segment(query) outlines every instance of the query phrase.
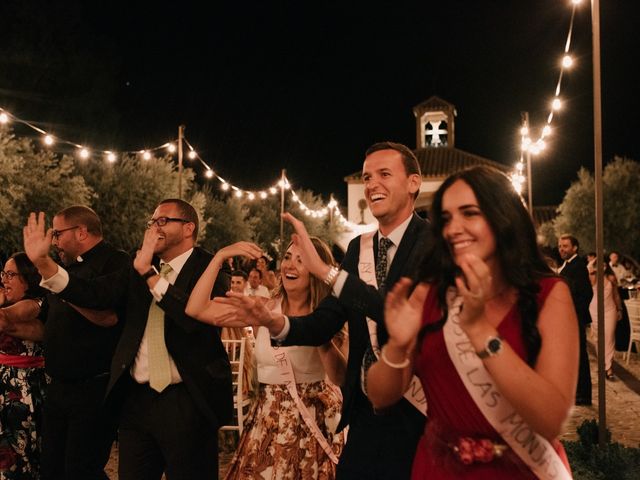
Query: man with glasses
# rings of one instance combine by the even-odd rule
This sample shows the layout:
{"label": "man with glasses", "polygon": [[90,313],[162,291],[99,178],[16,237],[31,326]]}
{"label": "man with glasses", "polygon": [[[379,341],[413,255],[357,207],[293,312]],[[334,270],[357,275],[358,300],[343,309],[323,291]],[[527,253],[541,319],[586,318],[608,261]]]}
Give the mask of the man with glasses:
{"label": "man with glasses", "polygon": [[[217,429],[230,421],[233,407],[230,366],[217,327],[199,322],[185,314],[185,306],[192,289],[212,258],[210,253],[196,246],[199,225],[196,210],[188,203],[177,198],[161,201],[148,224],[142,245],[134,261],[134,268],[137,274],[132,276],[127,304],[127,323],[113,360],[108,395],[124,398],[119,430],[119,479],[161,478],[163,471],[170,478],[216,478],[218,469]],[[212,295],[223,296],[230,286],[230,272],[228,268],[219,273]]]}
{"label": "man with glasses", "polygon": [[[129,275],[131,261],[126,253],[118,250],[104,241],[100,219],[93,210],[85,206],[71,206],[57,213],[52,220],[52,229],[45,230],[45,214],[31,214],[24,230],[25,251],[42,276],[41,285],[50,291],[44,337],[44,348],[47,374],[52,378],[46,393],[42,447],[42,479],[107,479],[104,471],[116,430],[116,419],[114,410],[105,407],[103,401],[108,381],[112,356],[124,324],[111,312],[93,312],[75,305],[91,304],[99,297],[110,297],[104,303],[115,304],[111,299],[119,295],[113,282],[101,282],[90,298],[79,298],[73,304],[65,301],[64,291],[70,280],[76,278],[93,283],[110,276],[125,278]],[[65,268],[57,264],[48,254],[52,245]]]}

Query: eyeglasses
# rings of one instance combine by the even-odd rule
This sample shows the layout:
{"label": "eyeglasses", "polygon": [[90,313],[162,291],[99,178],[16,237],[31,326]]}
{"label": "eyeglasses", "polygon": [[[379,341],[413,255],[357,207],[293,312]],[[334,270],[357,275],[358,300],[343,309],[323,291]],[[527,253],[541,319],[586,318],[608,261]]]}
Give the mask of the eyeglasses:
{"label": "eyeglasses", "polygon": [[14,277],[22,275],[20,273],[11,271],[0,271],[0,279],[4,280],[3,281],[7,279],[12,280]]}
{"label": "eyeglasses", "polygon": [[163,216],[155,219],[152,219],[147,222],[147,227],[150,228],[155,224],[159,227],[164,227],[167,223],[172,222],[190,223],[190,220],[179,218],[175,218]]}
{"label": "eyeglasses", "polygon": [[58,239],[62,233],[67,231],[79,228],[79,226],[73,226],[71,227],[66,228],[59,230],[53,230],[52,235],[53,239]]}

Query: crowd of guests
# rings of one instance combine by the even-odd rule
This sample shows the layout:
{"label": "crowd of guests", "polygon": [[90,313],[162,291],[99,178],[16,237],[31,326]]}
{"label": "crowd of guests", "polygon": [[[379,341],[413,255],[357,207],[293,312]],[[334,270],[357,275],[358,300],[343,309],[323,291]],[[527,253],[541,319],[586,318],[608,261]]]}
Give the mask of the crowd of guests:
{"label": "crowd of guests", "polygon": [[[198,218],[191,204],[176,198],[158,203],[134,259],[105,242],[99,217],[87,206],[71,206],[55,214],[48,229],[44,214],[31,214],[24,229],[24,252],[14,254],[3,265],[0,298],[0,478],[102,479],[113,441],[119,441],[119,479],[218,478],[218,428],[233,421],[232,373],[222,339],[245,339],[245,393],[255,398],[226,477],[232,479],[571,478],[571,471],[558,437],[573,405],[591,403],[591,382],[586,353],[586,333],[594,317],[594,265],[578,256],[578,239],[563,234],[557,247],[563,262],[552,266],[538,246],[531,217],[505,175],[488,167],[471,167],[447,178],[434,195],[429,223],[413,211],[422,180],[416,156],[404,145],[384,141],[367,149],[362,170],[365,197],[379,230],[355,237],[338,267],[327,244],[308,234],[302,222],[284,213],[295,233],[273,272],[263,250],[251,242],[237,242],[212,254],[197,246]],[[615,259],[605,273],[605,362],[611,378],[612,332],[622,315]]]}

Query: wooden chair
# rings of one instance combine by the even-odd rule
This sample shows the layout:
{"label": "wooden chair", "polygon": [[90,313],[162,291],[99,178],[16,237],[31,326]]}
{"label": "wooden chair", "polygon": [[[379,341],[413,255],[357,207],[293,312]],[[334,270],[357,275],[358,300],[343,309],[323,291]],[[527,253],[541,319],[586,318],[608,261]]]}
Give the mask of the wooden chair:
{"label": "wooden chair", "polygon": [[640,299],[636,298],[624,300],[628,314],[630,327],[630,336],[628,348],[626,354],[626,364],[628,364],[630,356],[632,345],[635,342],[637,352],[640,352]]}
{"label": "wooden chair", "polygon": [[244,396],[243,374],[245,345],[246,338],[236,340],[228,339],[223,339],[222,342],[228,355],[231,366],[233,383],[234,397],[235,419],[236,423],[231,425],[222,426],[220,430],[236,430],[242,435],[244,419],[251,403],[251,399]]}

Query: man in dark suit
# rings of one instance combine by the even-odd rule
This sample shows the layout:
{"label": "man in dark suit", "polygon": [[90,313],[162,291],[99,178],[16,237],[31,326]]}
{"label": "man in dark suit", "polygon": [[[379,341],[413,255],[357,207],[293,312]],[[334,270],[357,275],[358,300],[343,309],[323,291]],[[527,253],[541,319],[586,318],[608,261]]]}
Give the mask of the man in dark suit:
{"label": "man in dark suit", "polygon": [[[113,359],[108,394],[116,398],[124,397],[119,430],[119,476],[121,480],[145,478],[161,478],[163,472],[174,479],[217,478],[218,464],[217,429],[230,420],[233,406],[230,368],[227,356],[220,339],[218,328],[197,321],[184,313],[190,292],[212,258],[210,254],[195,245],[198,232],[198,216],[191,205],[179,199],[169,199],[161,202],[156,209],[145,234],[143,245],[134,262],[135,275],[130,280],[126,311],[127,322]],[[213,295],[223,295],[229,288],[230,275],[228,269],[219,274],[213,290]]]}
{"label": "man in dark suit", "polygon": [[564,262],[559,268],[558,273],[567,280],[579,323],[580,358],[578,383],[576,394],[576,405],[592,405],[592,386],[589,362],[586,346],[586,329],[591,322],[589,307],[593,294],[592,288],[589,279],[586,259],[578,256],[579,242],[575,237],[564,233],[558,240],[558,248],[560,255]]}
{"label": "man in dark suit", "polygon": [[[116,432],[116,412],[103,404],[112,356],[122,330],[123,322],[112,312],[93,312],[64,301],[63,292],[71,276],[91,283],[101,276],[127,276],[130,270],[130,258],[125,252],[117,250],[104,241],[100,219],[92,209],[84,206],[71,206],[57,213],[53,218],[53,228],[45,233],[43,212],[37,217],[33,212],[24,231],[25,250],[42,275],[42,286],[52,292],[47,298],[49,307],[45,327],[44,345],[47,372],[51,379],[46,394],[42,443],[42,479],[107,479],[104,470]],[[65,267],[60,266],[48,255],[52,244]]]}
{"label": "man in dark suit", "polygon": [[[367,263],[361,253],[361,235],[351,241],[339,270],[322,262],[312,245],[302,223],[287,214],[286,218],[295,228],[294,242],[300,247],[303,262],[313,275],[332,285],[334,294],[326,298],[311,315],[295,318],[269,314],[263,309],[257,319],[249,319],[257,312],[239,309],[234,319],[244,319],[248,322],[258,321],[269,327],[273,339],[283,345],[322,345],[331,339],[347,320],[349,331],[349,355],[345,383],[342,387],[343,397],[342,417],[338,430],[350,425],[347,441],[337,468],[337,479],[388,479],[409,478],[417,442],[424,428],[425,416],[405,399],[386,412],[374,412],[364,390],[363,380],[363,363],[371,364],[364,359],[371,358],[371,344],[367,317],[376,322],[378,343],[382,346],[388,339],[383,320],[384,293],[402,276],[412,276],[427,250],[428,224],[412,211],[421,185],[419,164],[411,151],[403,145],[387,142],[372,145],[366,153],[362,176],[365,188],[365,197],[371,211],[379,223],[379,228],[368,248],[370,270],[376,270],[377,288],[364,282],[359,271],[359,264]],[[233,299],[224,302],[245,306],[250,308],[249,300]]]}

